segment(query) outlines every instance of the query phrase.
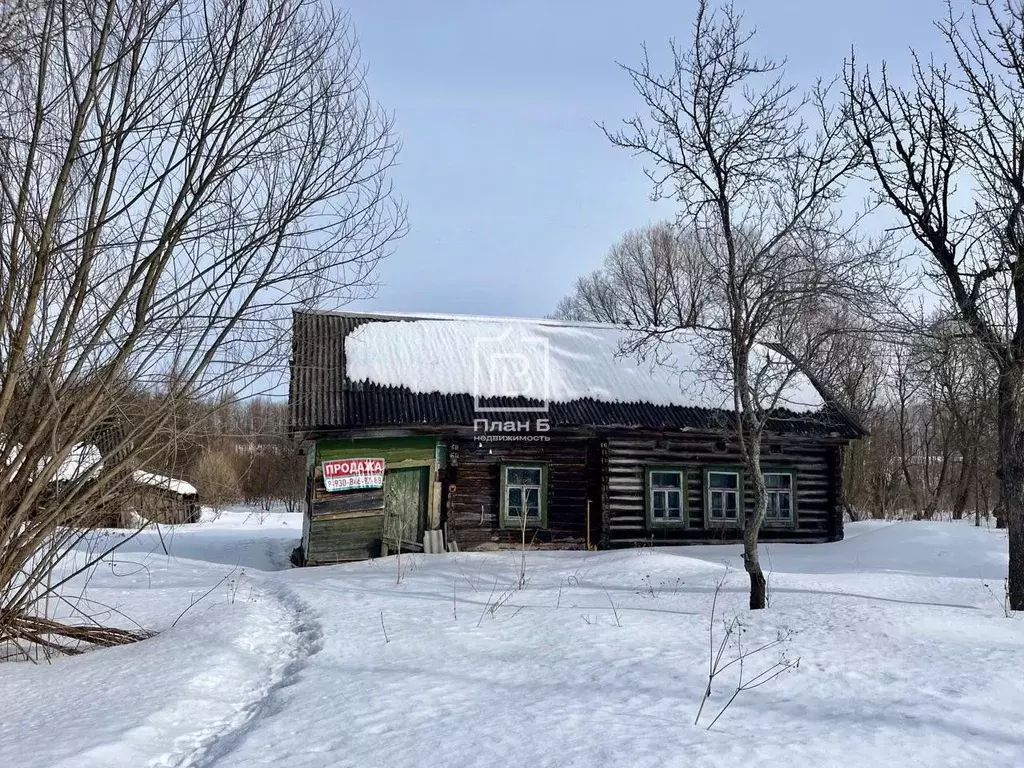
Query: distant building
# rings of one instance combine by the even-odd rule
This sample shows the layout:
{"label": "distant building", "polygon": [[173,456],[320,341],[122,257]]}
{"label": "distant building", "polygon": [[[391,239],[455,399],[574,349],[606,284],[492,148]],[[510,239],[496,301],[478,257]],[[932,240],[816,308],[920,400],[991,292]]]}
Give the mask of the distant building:
{"label": "distant building", "polygon": [[[198,522],[201,514],[198,490],[185,481],[137,469],[115,486],[119,492],[114,498],[99,498],[95,511],[94,524],[107,527],[133,527],[139,521],[130,519],[133,513],[142,518],[142,522],[177,524]],[[48,485],[48,494],[52,497],[62,493],[72,483],[93,483],[99,479],[104,468],[105,458],[98,447],[90,442],[73,445],[68,455],[56,468]],[[16,444],[4,459],[7,466],[21,461],[22,446]],[[51,459],[44,459],[39,462],[37,471],[42,471]]]}
{"label": "distant building", "polygon": [[165,524],[181,524],[198,522],[201,514],[198,490],[190,484],[184,481],[137,469],[132,475],[133,490],[129,504],[130,508],[147,521]]}

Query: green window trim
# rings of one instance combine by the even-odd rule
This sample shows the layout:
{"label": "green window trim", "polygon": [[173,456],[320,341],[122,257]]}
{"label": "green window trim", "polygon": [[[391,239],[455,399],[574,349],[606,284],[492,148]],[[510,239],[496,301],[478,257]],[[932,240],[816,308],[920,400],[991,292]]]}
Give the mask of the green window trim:
{"label": "green window trim", "polygon": [[[689,473],[687,467],[677,466],[645,466],[644,471],[645,505],[645,515],[647,526],[651,528],[669,528],[686,527],[688,523],[689,504],[688,499],[688,487]],[[655,517],[655,495],[660,492],[669,498],[676,487],[662,487],[659,492],[659,486],[655,486],[652,477],[656,474],[675,474],[679,475],[678,493],[679,497],[679,518],[671,518],[668,511],[671,507],[667,497],[661,506],[666,510],[666,516],[662,518]]]}
{"label": "green window trim", "polygon": [[[548,507],[547,500],[548,478],[548,468],[546,464],[539,462],[510,462],[501,464],[499,468],[500,478],[500,527],[507,529],[523,529],[523,518],[519,515],[509,515],[509,493],[519,490],[521,500],[533,489],[537,490],[538,510],[539,514],[535,517],[527,516],[525,523],[527,528],[546,528],[548,524]],[[509,484],[508,479],[509,471],[514,469],[540,470],[540,484],[536,485]]]}
{"label": "green window trim", "polygon": [[[713,466],[705,467],[703,473],[703,503],[705,524],[707,528],[720,527],[741,527],[743,523],[745,505],[744,492],[744,472],[742,467],[733,465],[729,466]],[[725,517],[712,518],[713,495],[714,491],[711,487],[710,479],[712,474],[721,474],[736,475],[736,489],[716,489],[723,493],[734,492],[736,497],[736,519]],[[723,497],[723,516],[726,503]]]}
{"label": "green window trim", "polygon": [[777,494],[785,492],[782,488],[777,489],[767,488],[769,506],[763,523],[763,527],[782,528],[796,528],[798,518],[798,474],[795,468],[786,466],[787,467],[762,467],[762,473],[766,478],[771,475],[789,475],[790,481],[789,496],[790,494],[789,516],[785,518],[777,517],[770,517],[772,501],[771,497],[773,492]]}

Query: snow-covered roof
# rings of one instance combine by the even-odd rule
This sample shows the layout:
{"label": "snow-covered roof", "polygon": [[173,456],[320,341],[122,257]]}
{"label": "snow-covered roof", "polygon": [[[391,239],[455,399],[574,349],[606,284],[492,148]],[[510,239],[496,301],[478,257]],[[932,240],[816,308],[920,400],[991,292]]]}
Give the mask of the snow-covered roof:
{"label": "snow-covered roof", "polygon": [[183,496],[194,496],[198,495],[198,490],[188,482],[162,475],[141,470],[136,470],[133,474],[133,480],[138,484],[157,488],[168,491]]}
{"label": "snow-covered roof", "polygon": [[[588,399],[612,403],[644,403],[732,410],[732,389],[708,364],[701,337],[693,333],[674,334],[672,341],[658,346],[656,364],[621,351],[629,333],[614,326],[591,323],[567,323],[551,320],[454,316],[411,317],[374,314],[367,318],[402,319],[398,322],[366,322],[353,329],[345,339],[346,374],[349,380],[408,389],[415,393],[466,394],[481,398],[518,397],[554,403]],[[777,406],[800,412],[818,411],[825,404],[821,393],[806,376],[797,373],[783,390]],[[778,354],[762,347],[758,358],[781,360]]]}
{"label": "snow-covered roof", "polygon": [[[73,446],[67,458],[60,463],[49,482],[71,482],[83,478],[91,480],[98,477],[103,467],[102,454],[94,444],[80,443]],[[3,458],[4,466],[19,465],[23,462],[21,455],[24,448],[19,444],[13,444]],[[38,462],[36,472],[42,472],[51,459],[43,459]]]}
{"label": "snow-covered roof", "polygon": [[[59,466],[54,477],[55,481],[70,482],[85,477],[89,479],[96,479],[102,469],[102,456],[98,448],[91,444],[77,444],[72,449],[68,457]],[[41,462],[40,469],[44,466]]]}

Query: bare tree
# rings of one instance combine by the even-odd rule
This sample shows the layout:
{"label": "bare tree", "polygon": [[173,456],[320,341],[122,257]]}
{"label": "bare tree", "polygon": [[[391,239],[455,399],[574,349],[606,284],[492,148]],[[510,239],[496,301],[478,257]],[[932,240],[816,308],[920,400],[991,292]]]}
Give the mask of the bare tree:
{"label": "bare tree", "polygon": [[915,332],[874,326],[855,319],[838,319],[834,325],[842,330],[831,337],[814,361],[815,373],[871,433],[847,449],[844,478],[847,511],[854,520],[869,514],[879,518],[909,514],[927,519],[938,513],[949,513],[954,520],[962,518],[973,500],[977,523],[990,512],[990,475],[994,470],[994,401],[988,382],[996,379],[990,359],[958,319],[942,311],[922,316]]}
{"label": "bare tree", "polygon": [[696,324],[706,301],[709,265],[704,259],[691,233],[677,228],[669,222],[659,223],[626,233],[609,251],[600,269],[577,280],[572,293],[560,301],[555,314],[562,319],[603,322],[623,325],[631,328],[669,325],[688,326]]}
{"label": "bare tree", "polygon": [[40,10],[43,4],[37,0],[6,0],[0,7],[0,70],[19,60],[25,53],[29,17]]}
{"label": "bare tree", "polygon": [[[716,11],[701,0],[689,44],[684,49],[671,42],[668,74],[659,75],[646,52],[639,68],[625,67],[649,114],[627,119],[621,131],[605,131],[612,142],[646,158],[656,195],[677,199],[681,207],[680,225],[691,228],[715,285],[709,312],[695,325],[704,338],[707,364],[729,382],[734,415],[733,428],[751,486],[753,504],[743,517],[744,563],[750,578],[750,608],[766,606],[765,580],[758,558],[758,535],[766,513],[767,497],[761,466],[761,440],[771,419],[786,405],[787,391],[799,367],[821,340],[809,318],[822,317],[838,303],[860,301],[865,295],[860,289],[880,259],[851,240],[854,221],[843,221],[833,206],[843,193],[842,181],[861,160],[844,134],[842,116],[829,106],[827,87],[803,99],[785,81],[781,63],[754,57],[748,50],[753,34],[744,30],[741,18],[729,4]],[[662,325],[646,324],[636,330],[641,344],[670,340],[682,327],[667,317]],[[766,342],[786,344],[787,352],[769,351]]]}
{"label": "bare tree", "polygon": [[964,516],[971,497],[975,497],[976,524],[980,524],[979,490],[983,484],[987,486],[995,470],[992,451],[988,447],[996,442],[994,431],[995,401],[989,382],[996,378],[991,360],[972,335],[956,319],[944,318],[933,326],[934,339],[930,373],[934,381],[935,406],[941,411],[949,447],[948,452],[955,464],[950,477],[951,496],[949,503],[952,519],[957,520]]}
{"label": "bare tree", "polygon": [[946,411],[939,404],[938,381],[935,375],[945,361],[936,358],[939,349],[920,338],[910,338],[906,344],[896,345],[892,350],[892,364],[890,370],[890,406],[898,432],[899,464],[909,498],[909,503],[916,515],[926,519],[932,518],[944,500],[947,485],[950,480],[950,465],[954,458],[952,437]]}
{"label": "bare tree", "polygon": [[820,334],[824,342],[815,349],[814,370],[818,377],[851,415],[867,428],[870,434],[848,446],[844,453],[843,482],[845,511],[852,520],[859,520],[885,504],[886,498],[878,499],[873,496],[880,483],[884,485],[884,478],[879,474],[876,460],[879,446],[884,448],[884,422],[876,423],[881,391],[887,375],[883,342],[871,320],[844,307],[830,317],[824,317],[824,331],[833,330]]}
{"label": "bare tree", "polygon": [[[39,615],[41,601],[67,581],[46,582],[46,574],[71,557],[101,513],[122,503],[127,479],[140,456],[159,454],[183,398],[209,398],[224,389],[252,393],[282,373],[291,307],[349,300],[369,287],[375,266],[404,228],[404,213],[391,194],[388,175],[398,149],[390,120],[370,99],[349,19],[314,0],[102,0],[98,3],[46,3],[25,19],[23,55],[5,60],[0,98],[0,640],[25,638],[60,649],[88,634]],[[69,579],[106,554],[94,551],[75,561]]]}
{"label": "bare tree", "polygon": [[875,75],[849,62],[845,76],[850,105],[850,129],[865,151],[882,200],[900,215],[910,234],[929,257],[930,273],[954,312],[994,362],[997,375],[993,386],[997,407],[999,487],[1009,529],[1009,596],[1012,609],[1024,610],[1024,217],[1024,7],[1016,0],[974,0],[968,13],[960,15],[949,2],[945,19],[937,24],[950,54],[949,66],[914,60],[912,85],[904,88],[890,81],[885,68]]}

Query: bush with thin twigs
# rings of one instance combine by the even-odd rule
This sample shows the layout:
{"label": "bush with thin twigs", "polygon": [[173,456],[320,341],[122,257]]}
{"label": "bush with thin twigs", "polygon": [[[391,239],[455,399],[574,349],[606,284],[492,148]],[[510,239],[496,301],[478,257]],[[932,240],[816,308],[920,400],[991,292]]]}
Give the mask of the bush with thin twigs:
{"label": "bush with thin twigs", "polygon": [[1010,601],[1009,584],[1008,579],[1003,579],[1003,598],[1001,599],[998,597],[987,582],[983,582],[983,586],[1000,607],[1003,613],[1006,618],[1012,618],[1015,613],[1011,606]]}
{"label": "bush with thin twigs", "polygon": [[[698,726],[705,705],[712,696],[712,689],[716,679],[730,668],[738,667],[737,681],[728,699],[708,725],[707,730],[711,729],[741,693],[758,688],[774,680],[784,673],[799,667],[800,658],[791,661],[785,654],[785,647],[793,633],[789,630],[780,630],[775,638],[754,647],[744,647],[742,638],[746,628],[738,615],[729,620],[723,621],[723,634],[716,648],[714,633],[716,609],[719,595],[728,575],[728,569],[716,586],[713,597],[708,634],[709,641],[708,672],[707,681],[694,722]],[[750,659],[772,649],[781,649],[775,663],[759,665],[752,676],[748,676],[746,668]],[[725,660],[726,652],[731,649],[735,652],[729,660]]]}
{"label": "bush with thin twigs", "polygon": [[200,457],[191,475],[194,484],[199,491],[204,502],[215,509],[221,509],[241,499],[241,488],[239,476],[229,454],[223,451],[206,450]]}
{"label": "bush with thin twigs", "polygon": [[354,298],[373,285],[375,268],[405,228],[404,208],[391,196],[390,171],[398,150],[391,120],[371,99],[349,19],[321,0],[136,0],[101,0],[91,3],[39,3],[17,21],[18,55],[11,55],[9,13],[0,22],[0,62],[6,85],[0,109],[0,135],[20,138],[0,152],[0,216],[4,246],[0,278],[0,646],[19,643],[75,653],[81,643],[107,645],[136,640],[139,632],[95,626],[88,615],[74,617],[80,626],[56,621],[45,602],[108,555],[108,549],[83,557],[78,546],[90,532],[124,511],[123,486],[136,468],[185,468],[200,441],[192,440],[193,402],[209,402],[220,393],[270,387],[286,353],[293,309],[332,305]]}

